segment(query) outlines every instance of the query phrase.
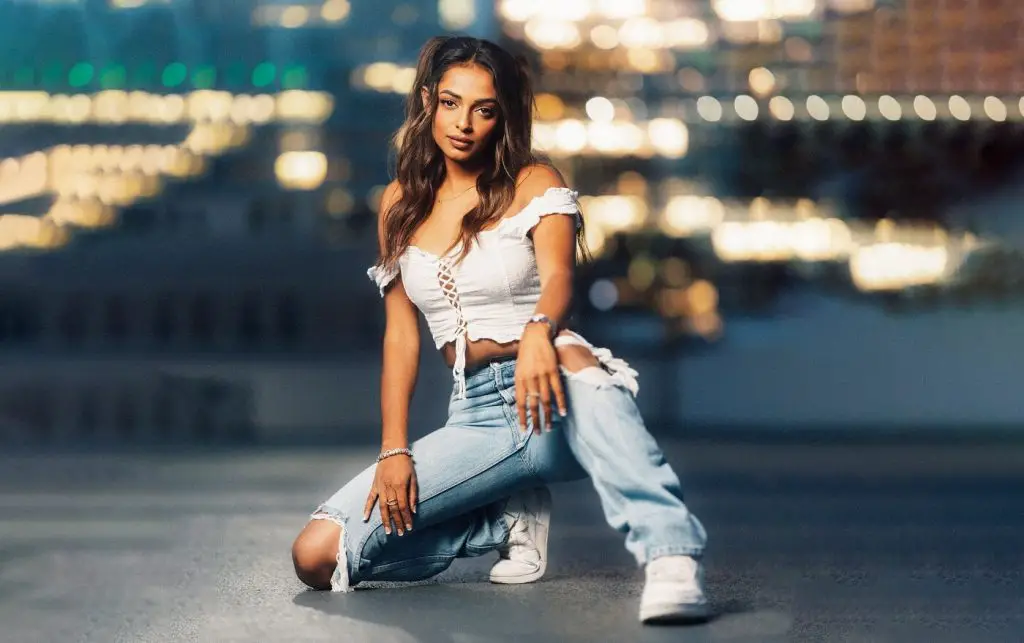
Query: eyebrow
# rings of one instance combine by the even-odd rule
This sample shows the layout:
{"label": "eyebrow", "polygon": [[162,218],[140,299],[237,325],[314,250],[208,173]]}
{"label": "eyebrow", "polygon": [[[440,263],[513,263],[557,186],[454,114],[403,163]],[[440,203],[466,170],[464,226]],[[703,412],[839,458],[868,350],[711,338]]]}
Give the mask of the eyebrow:
{"label": "eyebrow", "polygon": [[[497,103],[497,98],[485,98],[484,99],[480,99],[474,102],[473,105],[477,105],[485,103]],[[446,89],[441,91],[442,94],[447,94],[456,99],[462,100],[461,96],[450,90]]]}

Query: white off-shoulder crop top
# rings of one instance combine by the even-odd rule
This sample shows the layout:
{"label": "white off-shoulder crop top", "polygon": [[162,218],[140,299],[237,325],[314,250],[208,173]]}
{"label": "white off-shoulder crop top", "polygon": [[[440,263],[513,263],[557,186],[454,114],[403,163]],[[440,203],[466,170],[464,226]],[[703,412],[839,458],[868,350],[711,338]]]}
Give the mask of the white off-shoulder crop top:
{"label": "white off-shoulder crop top", "polygon": [[550,188],[542,195],[534,198],[519,212],[503,219],[496,227],[480,232],[477,241],[460,263],[455,263],[461,247],[454,248],[443,257],[411,245],[399,259],[397,268],[371,267],[366,273],[377,284],[382,298],[388,285],[400,274],[407,294],[426,319],[438,350],[451,341],[455,343],[456,355],[453,371],[459,399],[465,397],[466,342],[484,339],[505,343],[519,340],[541,294],[540,280],[530,233],[542,217],[556,214],[573,216],[580,226],[581,218],[577,192],[567,188]]}

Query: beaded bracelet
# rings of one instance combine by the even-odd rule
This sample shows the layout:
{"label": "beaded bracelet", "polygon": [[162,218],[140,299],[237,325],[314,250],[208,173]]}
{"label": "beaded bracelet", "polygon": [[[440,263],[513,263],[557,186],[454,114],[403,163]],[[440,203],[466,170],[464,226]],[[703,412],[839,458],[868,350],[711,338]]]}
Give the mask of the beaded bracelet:
{"label": "beaded bracelet", "polygon": [[381,452],[377,457],[376,462],[378,463],[387,458],[398,455],[405,455],[412,458],[412,453],[410,449],[406,448],[396,448]]}

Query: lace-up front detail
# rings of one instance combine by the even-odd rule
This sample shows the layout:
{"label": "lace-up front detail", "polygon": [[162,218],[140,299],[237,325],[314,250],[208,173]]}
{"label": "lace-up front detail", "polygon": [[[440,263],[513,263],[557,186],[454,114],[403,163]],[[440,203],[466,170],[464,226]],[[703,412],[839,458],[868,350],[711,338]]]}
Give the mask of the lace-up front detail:
{"label": "lace-up front detail", "polygon": [[456,315],[456,337],[455,341],[456,357],[453,369],[453,374],[458,387],[458,398],[464,398],[466,393],[465,373],[468,327],[460,303],[458,291],[450,260],[446,258],[442,258],[437,261],[437,278],[442,292],[445,298],[454,310]]}

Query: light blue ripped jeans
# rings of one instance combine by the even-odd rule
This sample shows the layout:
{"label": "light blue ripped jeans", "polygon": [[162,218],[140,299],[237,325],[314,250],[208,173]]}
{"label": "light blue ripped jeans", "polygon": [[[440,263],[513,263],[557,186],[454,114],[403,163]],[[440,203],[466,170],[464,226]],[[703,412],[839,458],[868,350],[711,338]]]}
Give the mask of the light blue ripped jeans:
{"label": "light blue ripped jeans", "polygon": [[[618,378],[597,367],[564,374],[569,415],[551,418],[553,430],[537,435],[519,430],[514,395],[515,360],[493,362],[467,374],[466,399],[451,398],[447,424],[412,444],[420,497],[410,533],[385,535],[376,506],[367,523],[361,516],[375,473],[375,465],[367,468],[321,505],[311,517],[331,520],[344,526],[338,559],[347,561],[348,585],[366,581],[414,581],[431,577],[447,569],[455,558],[483,555],[504,544],[510,532],[502,513],[511,494],[526,489],[589,476],[599,495],[607,522],[626,536],[624,544],[640,565],[659,556],[681,554],[699,556],[705,547],[706,530],[683,502],[679,480],[644,425],[631,392]],[[336,571],[332,589],[347,590]]]}

